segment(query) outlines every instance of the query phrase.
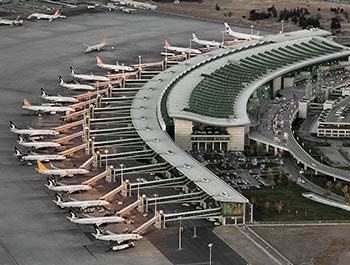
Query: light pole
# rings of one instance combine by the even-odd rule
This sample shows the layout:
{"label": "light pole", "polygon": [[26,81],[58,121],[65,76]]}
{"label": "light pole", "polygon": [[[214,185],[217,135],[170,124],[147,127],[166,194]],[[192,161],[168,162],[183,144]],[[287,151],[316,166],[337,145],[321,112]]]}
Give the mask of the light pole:
{"label": "light pole", "polygon": [[179,219],[180,223],[179,228],[179,243],[178,250],[182,250],[182,229],[183,231],[182,226],[182,218],[180,215]]}
{"label": "light pole", "polygon": [[189,53],[189,58],[191,58],[191,54],[192,44],[192,39],[189,39],[190,44]]}
{"label": "light pole", "polygon": [[194,227],[194,231],[193,238],[197,238],[197,231],[196,227]]}
{"label": "light pole", "polygon": [[141,55],[138,56],[139,70],[139,74],[141,80]]}
{"label": "light pole", "polygon": [[140,193],[140,188],[139,190],[140,186],[140,178],[137,178],[138,185],[137,190],[137,199],[139,199]]}
{"label": "light pole", "polygon": [[284,21],[282,18],[281,23],[281,33],[285,32],[284,31]]}
{"label": "light pole", "polygon": [[224,46],[225,40],[225,31],[221,31],[222,35],[222,46]]}
{"label": "light pole", "polygon": [[121,176],[121,186],[123,183],[123,173],[124,165],[122,164],[120,164]]}
{"label": "light pole", "polygon": [[104,153],[106,156],[106,172],[108,169],[108,155],[109,151],[110,150],[106,149],[105,148]]}
{"label": "light pole", "polygon": [[155,216],[157,212],[157,198],[158,194],[153,194],[153,195],[155,198],[155,206],[154,210],[155,214],[154,212]]}
{"label": "light pole", "polygon": [[213,243],[209,243],[208,245],[209,249],[209,265],[212,265],[212,249]]}
{"label": "light pole", "polygon": [[251,27],[251,35],[253,35],[254,31],[254,25],[249,26]]}

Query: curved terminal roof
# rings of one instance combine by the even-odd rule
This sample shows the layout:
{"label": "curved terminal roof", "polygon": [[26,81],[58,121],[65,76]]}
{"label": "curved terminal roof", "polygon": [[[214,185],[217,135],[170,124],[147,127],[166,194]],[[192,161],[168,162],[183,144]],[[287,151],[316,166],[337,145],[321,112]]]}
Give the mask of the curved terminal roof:
{"label": "curved terminal roof", "polygon": [[172,87],[167,100],[167,109],[170,117],[186,119],[212,125],[225,127],[246,125],[250,123],[246,110],[246,106],[250,97],[255,90],[273,79],[291,71],[324,61],[350,55],[350,50],[324,37],[331,34],[327,31],[316,29],[312,30],[305,30],[289,33],[269,36],[259,41],[255,40],[244,43],[198,56],[186,62],[189,69],[183,77]]}

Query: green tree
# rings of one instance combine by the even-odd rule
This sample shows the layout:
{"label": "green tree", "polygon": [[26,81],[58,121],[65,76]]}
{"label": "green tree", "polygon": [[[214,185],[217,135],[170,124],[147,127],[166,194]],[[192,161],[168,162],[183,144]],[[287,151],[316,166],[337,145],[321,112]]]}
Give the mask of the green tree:
{"label": "green tree", "polygon": [[272,204],[268,201],[265,201],[264,206],[265,210],[268,211],[270,209],[271,205]]}

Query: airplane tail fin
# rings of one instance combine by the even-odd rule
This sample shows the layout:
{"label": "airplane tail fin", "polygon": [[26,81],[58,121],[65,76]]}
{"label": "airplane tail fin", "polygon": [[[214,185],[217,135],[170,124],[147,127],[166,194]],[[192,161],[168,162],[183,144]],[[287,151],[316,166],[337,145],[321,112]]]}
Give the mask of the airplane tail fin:
{"label": "airplane tail fin", "polygon": [[14,155],[19,158],[21,158],[23,156],[23,152],[16,146],[14,147],[15,151]]}
{"label": "airplane tail fin", "polygon": [[62,76],[59,76],[60,85],[62,85],[66,82],[65,81]]}
{"label": "airplane tail fin", "polygon": [[56,186],[56,185],[53,180],[52,180],[48,178],[47,179],[48,184],[46,185],[48,188]]}
{"label": "airplane tail fin", "polygon": [[37,161],[37,166],[39,171],[47,171],[48,170],[45,166],[41,161]]}
{"label": "airplane tail fin", "polygon": [[54,16],[60,16],[61,14],[60,8],[59,10],[58,8],[54,14]]}
{"label": "airplane tail fin", "polygon": [[102,60],[101,60],[99,56],[96,56],[96,59],[97,65],[103,65],[104,64]]}
{"label": "airplane tail fin", "polygon": [[20,21],[20,18],[22,17],[18,16],[17,16],[15,20],[18,21]]}
{"label": "airplane tail fin", "polygon": [[97,233],[90,233],[96,238],[102,234],[101,230],[96,226],[95,227],[95,232]]}
{"label": "airplane tail fin", "polygon": [[41,96],[43,97],[48,96],[47,92],[42,88],[41,89]]}
{"label": "airplane tail fin", "polygon": [[77,73],[73,67],[71,66],[70,65],[71,75],[77,74]]}
{"label": "airplane tail fin", "polygon": [[61,196],[60,197],[57,193],[55,194],[56,200],[53,201],[58,205],[62,202],[63,202],[63,200]]}
{"label": "airplane tail fin", "polygon": [[10,129],[11,131],[16,129],[16,124],[15,126],[14,122],[10,121]]}
{"label": "airplane tail fin", "polygon": [[78,219],[77,215],[72,211],[70,211],[70,216],[68,217],[67,218],[71,221],[75,219]]}
{"label": "airplane tail fin", "polygon": [[192,40],[197,41],[198,40],[197,36],[193,33],[192,34]]}
{"label": "airplane tail fin", "polygon": [[164,46],[166,47],[170,47],[171,46],[168,40],[164,40]]}
{"label": "airplane tail fin", "polygon": [[224,24],[225,30],[225,32],[227,32],[231,31],[231,29],[229,25],[227,25],[229,24],[225,22]]}
{"label": "airplane tail fin", "polygon": [[18,143],[21,143],[26,142],[24,138],[20,135],[18,135]]}
{"label": "airplane tail fin", "polygon": [[102,43],[106,44],[107,42],[107,37],[105,36],[103,36],[102,41]]}
{"label": "airplane tail fin", "polygon": [[23,105],[26,106],[31,106],[30,102],[25,98],[23,100]]}

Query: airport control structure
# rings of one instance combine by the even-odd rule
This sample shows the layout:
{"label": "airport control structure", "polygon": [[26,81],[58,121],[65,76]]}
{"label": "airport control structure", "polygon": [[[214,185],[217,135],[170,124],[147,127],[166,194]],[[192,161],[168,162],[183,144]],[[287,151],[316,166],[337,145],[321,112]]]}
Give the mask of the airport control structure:
{"label": "airport control structure", "polygon": [[[189,154],[193,150],[242,151],[251,140],[277,151],[282,150],[290,152],[295,159],[306,167],[340,179],[349,180],[349,173],[345,170],[332,168],[317,161],[304,151],[295,138],[291,127],[285,142],[279,142],[262,135],[254,129],[259,119],[259,109],[267,99],[276,97],[280,89],[290,87],[316,73],[322,76],[322,72],[332,67],[349,67],[350,49],[335,42],[330,37],[332,33],[319,29],[310,29],[267,36],[217,48],[203,48],[201,54],[188,53],[171,55],[166,51],[165,59],[158,62],[132,64],[133,71],[105,75],[109,80],[89,84],[97,89],[74,97],[79,101],[68,106],[75,110],[62,116],[62,125],[53,129],[58,133],[53,141],[59,144],[75,143],[69,148],[59,150],[59,154],[66,157],[75,156],[88,158],[81,168],[93,168],[99,170],[98,174],[84,181],[83,185],[93,186],[99,181],[106,181],[115,188],[97,199],[111,203],[116,194],[120,194],[125,198],[132,198],[132,203],[117,210],[117,214],[121,216],[135,208],[141,213],[156,212],[144,224],[135,228],[134,233],[140,233],[153,224],[158,228],[164,228],[169,222],[181,219],[215,219],[222,224],[242,224],[253,222],[253,208],[248,199],[213,173]],[[330,116],[333,108],[344,101],[348,101],[349,91],[345,86],[333,91],[320,83],[314,90],[307,86],[305,95],[296,105],[290,120],[305,116],[314,108],[319,108]],[[198,205],[196,209],[185,211],[174,211],[158,210],[162,205],[185,204]],[[171,195],[158,193],[158,197],[148,196],[146,190],[171,188]],[[335,125],[327,124],[327,117],[319,121],[319,133]],[[138,175],[147,173],[153,175],[154,179],[141,181]],[[332,93],[338,94],[339,100],[331,100]],[[125,160],[134,161],[133,166],[126,166]],[[343,127],[350,130],[350,124],[344,122]]]}

